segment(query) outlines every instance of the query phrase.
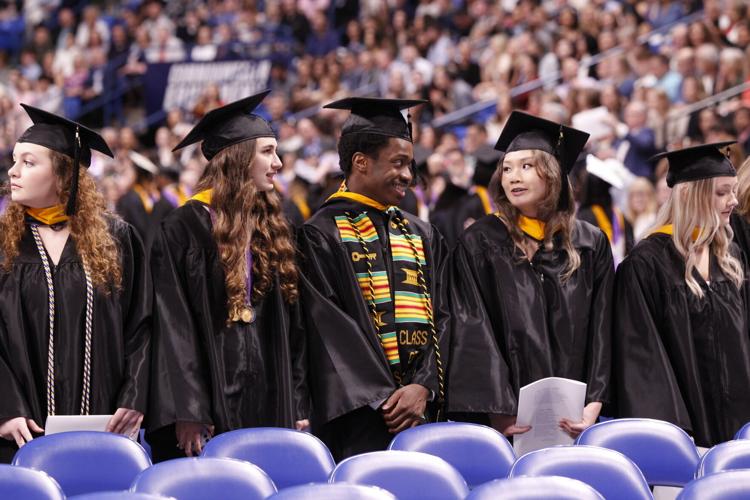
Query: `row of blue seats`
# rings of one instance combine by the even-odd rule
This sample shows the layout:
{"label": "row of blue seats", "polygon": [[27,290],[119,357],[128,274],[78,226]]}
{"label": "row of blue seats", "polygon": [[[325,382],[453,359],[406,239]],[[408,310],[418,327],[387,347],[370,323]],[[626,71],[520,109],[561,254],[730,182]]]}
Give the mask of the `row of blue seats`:
{"label": "row of blue seats", "polygon": [[[186,493],[195,492],[200,484],[210,484],[214,489],[223,476],[214,473],[202,474],[212,468],[251,467],[272,486],[258,493],[258,498],[265,498],[270,491],[285,490],[296,485],[330,480],[379,485],[398,493],[399,498],[436,497],[424,489],[440,485],[434,493],[449,492],[445,498],[463,498],[469,489],[502,478],[524,476],[563,476],[587,482],[607,498],[651,498],[649,485],[685,486],[695,478],[730,469],[750,468],[750,440],[724,443],[713,448],[701,459],[691,439],[681,429],[666,422],[644,419],[622,419],[597,424],[583,433],[575,446],[555,447],[527,454],[517,460],[508,440],[492,429],[474,424],[447,423],[424,425],[399,434],[392,442],[389,451],[360,455],[335,465],[325,445],[312,435],[286,429],[267,428],[238,430],[218,436],[208,443],[201,458],[176,460],[152,466],[146,452],[137,444],[124,437],[105,433],[80,432],[41,437],[27,444],[16,455],[13,465],[44,471],[55,478],[67,495],[107,490],[125,490],[142,482],[161,485],[167,492],[183,486]],[[12,483],[0,478],[0,498],[11,496]],[[240,459],[212,466],[210,462],[220,458]],[[454,478],[445,484],[432,475],[441,470],[440,478]],[[737,436],[744,437],[750,430],[747,425]],[[748,481],[745,494],[750,496],[750,485]]]}
{"label": "row of blue seats", "polygon": [[[564,500],[599,500],[615,498],[653,499],[647,487],[636,493],[627,487],[616,495],[603,495],[586,482],[563,476],[536,476],[523,474],[532,470],[514,467],[510,478],[493,480],[470,491],[458,472],[440,458],[417,452],[388,451],[364,454],[344,461],[334,471],[330,483],[315,483],[291,487],[278,491],[272,480],[257,466],[240,460],[221,458],[183,458],[150,467],[138,475],[128,491],[101,491],[66,498],[82,500],[143,499],[203,500],[217,498],[229,500],[387,500],[421,498],[456,500],[490,500],[495,499],[518,500],[553,499]],[[0,494],[5,498],[52,500],[65,500],[66,496],[56,481],[44,472],[17,466],[0,465]],[[733,500],[746,499],[750,490],[750,469],[713,473],[690,482],[678,496],[678,500]]]}

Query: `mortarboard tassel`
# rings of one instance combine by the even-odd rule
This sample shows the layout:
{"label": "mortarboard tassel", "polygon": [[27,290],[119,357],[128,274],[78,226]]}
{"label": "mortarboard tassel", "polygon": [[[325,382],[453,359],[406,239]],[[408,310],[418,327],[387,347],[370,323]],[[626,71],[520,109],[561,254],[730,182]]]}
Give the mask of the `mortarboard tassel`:
{"label": "mortarboard tassel", "polygon": [[66,213],[69,217],[74,214],[76,210],[78,186],[79,184],[79,171],[80,161],[81,145],[79,127],[76,127],[75,140],[75,144],[73,168],[73,174],[71,182],[71,187],[66,209]]}

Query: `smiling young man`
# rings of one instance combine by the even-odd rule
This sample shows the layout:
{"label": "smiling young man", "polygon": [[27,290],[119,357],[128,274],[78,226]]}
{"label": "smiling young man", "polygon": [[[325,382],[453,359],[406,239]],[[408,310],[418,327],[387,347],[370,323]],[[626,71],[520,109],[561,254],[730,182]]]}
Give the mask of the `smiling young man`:
{"label": "smiling young man", "polygon": [[438,232],[417,218],[396,208],[413,181],[413,148],[410,125],[400,111],[420,104],[424,101],[350,98],[328,104],[327,108],[352,110],[343,127],[337,150],[346,179],[340,188],[299,231],[298,242],[302,256],[300,288],[307,325],[307,356],[306,379],[313,410],[311,416],[312,430],[328,445],[337,460],[362,452],[384,449],[396,433],[436,417],[436,407],[442,398],[446,360],[443,346],[447,317],[438,290],[446,249]]}

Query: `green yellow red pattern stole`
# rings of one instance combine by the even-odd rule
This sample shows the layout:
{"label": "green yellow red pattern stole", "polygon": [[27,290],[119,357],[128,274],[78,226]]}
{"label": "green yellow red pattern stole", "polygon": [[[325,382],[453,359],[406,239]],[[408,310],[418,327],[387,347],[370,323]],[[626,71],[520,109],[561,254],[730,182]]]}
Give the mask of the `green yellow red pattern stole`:
{"label": "green yellow red pattern stole", "polygon": [[340,191],[330,198],[346,198],[361,202],[387,214],[388,245],[392,264],[392,280],[389,276],[384,256],[388,255],[367,211],[357,214],[348,213],[334,217],[341,241],[347,247],[362,295],[368,305],[373,323],[395,379],[399,383],[415,360],[419,357],[431,341],[434,329],[431,298],[421,269],[426,263],[422,237],[407,229],[408,222],[396,207],[385,207],[357,193]]}

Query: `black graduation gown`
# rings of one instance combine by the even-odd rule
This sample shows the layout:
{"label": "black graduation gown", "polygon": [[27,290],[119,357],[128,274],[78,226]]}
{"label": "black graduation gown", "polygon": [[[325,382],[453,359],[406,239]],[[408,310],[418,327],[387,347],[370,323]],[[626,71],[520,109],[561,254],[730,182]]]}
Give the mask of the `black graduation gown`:
{"label": "black graduation gown", "polygon": [[610,372],[612,300],[614,273],[612,254],[606,236],[598,229],[582,221],[575,221],[572,240],[581,257],[581,266],[564,285],[559,278],[567,258],[557,244],[552,251],[538,250],[530,262],[519,254],[504,224],[493,214],[476,221],[462,236],[452,254],[450,270],[452,333],[448,391],[448,412],[516,415],[519,389],[532,382],[550,376],[569,378],[587,383],[586,402],[607,402]]}
{"label": "black graduation gown", "polygon": [[[626,256],[631,251],[635,243],[632,225],[624,218],[625,252]],[[590,207],[580,208],[576,215],[578,219],[589,223],[597,227],[599,227],[598,223],[594,214]],[[605,212],[611,223],[613,216],[611,208],[605,207]]]}
{"label": "black graduation gown", "polygon": [[654,234],[640,242],[618,268],[615,294],[617,307],[614,328],[614,371],[620,416],[656,418],[674,423],[693,435],[697,445],[707,447],[731,439],[736,431],[750,419],[750,342],[747,319],[747,282],[739,289],[723,275],[713,256],[710,263],[710,286],[696,272],[696,276],[706,295],[701,300],[691,292],[684,281],[684,262],[668,235]]}
{"label": "black graduation gown", "polygon": [[[111,414],[120,407],[146,412],[148,385],[151,329],[152,285],[143,245],[133,228],[121,220],[113,218],[109,224],[119,246],[122,269],[122,288],[107,295],[94,289],[90,414]],[[0,403],[0,419],[24,416],[44,426],[47,417],[46,398],[47,354],[49,336],[47,287],[43,265],[31,232],[28,226],[20,244],[20,251],[10,272],[0,271],[0,377],[3,387]],[[83,355],[86,296],[85,278],[73,239],[69,237],[53,273],[56,309],[55,336],[55,397],[56,415],[80,415],[83,371]],[[9,441],[0,439],[0,448],[11,446]]]}
{"label": "black graduation gown", "polygon": [[469,219],[478,220],[486,214],[481,199],[475,194],[464,188],[449,183],[438,199],[434,208],[430,214],[430,222],[435,226],[445,239],[449,249],[453,248],[464,230],[466,224]]}
{"label": "black graduation gown", "polygon": [[[393,436],[387,433],[381,416],[368,414],[368,406],[387,399],[397,388],[356,278],[348,248],[341,242],[334,217],[348,211],[357,214],[367,211],[388,254],[385,259],[390,282],[393,283],[392,261],[386,235],[387,215],[358,202],[346,199],[335,199],[325,203],[321,208],[298,232],[302,276],[301,281],[302,304],[306,319],[307,387],[312,403],[311,423],[314,431],[328,444],[337,460],[357,450],[355,441],[361,437],[365,441],[359,451],[374,450],[384,442],[383,449]],[[435,229],[408,212],[402,212],[411,230],[423,236],[426,263],[425,270],[435,313],[435,321],[443,363],[447,364],[448,339],[446,334],[449,315],[438,284],[446,282],[438,278],[443,272],[447,253],[443,239]],[[422,355],[404,372],[414,375],[403,380],[401,385],[420,384],[438,394],[437,371],[432,347],[429,341]],[[346,432],[350,441],[339,449],[326,437],[337,432]],[[356,436],[357,427],[369,427],[376,436]],[[339,426],[331,422],[348,414],[355,420]],[[372,428],[379,423],[380,429]]]}
{"label": "black graduation gown", "polygon": [[152,270],[155,290],[154,341],[152,361],[153,371],[150,396],[151,408],[147,421],[148,431],[155,431],[178,421],[196,422],[215,425],[215,434],[240,428],[260,426],[292,427],[295,418],[290,347],[290,330],[296,309],[289,306],[284,300],[277,282],[261,301],[253,304],[258,318],[251,324],[235,322],[227,324],[225,277],[218,255],[218,249],[211,233],[212,224],[209,211],[198,201],[190,201],[166,216],[152,248]]}
{"label": "black graduation gown", "polygon": [[163,197],[154,203],[151,213],[147,212],[141,199],[135,191],[130,190],[118,200],[116,207],[116,211],[124,220],[132,225],[138,232],[144,243],[147,250],[151,247],[155,236],[158,231],[161,220],[175,208]]}
{"label": "black graduation gown", "polygon": [[736,212],[731,215],[730,223],[734,233],[734,238],[733,240],[738,246],[744,255],[747,262],[750,257],[750,222],[743,216]]}

